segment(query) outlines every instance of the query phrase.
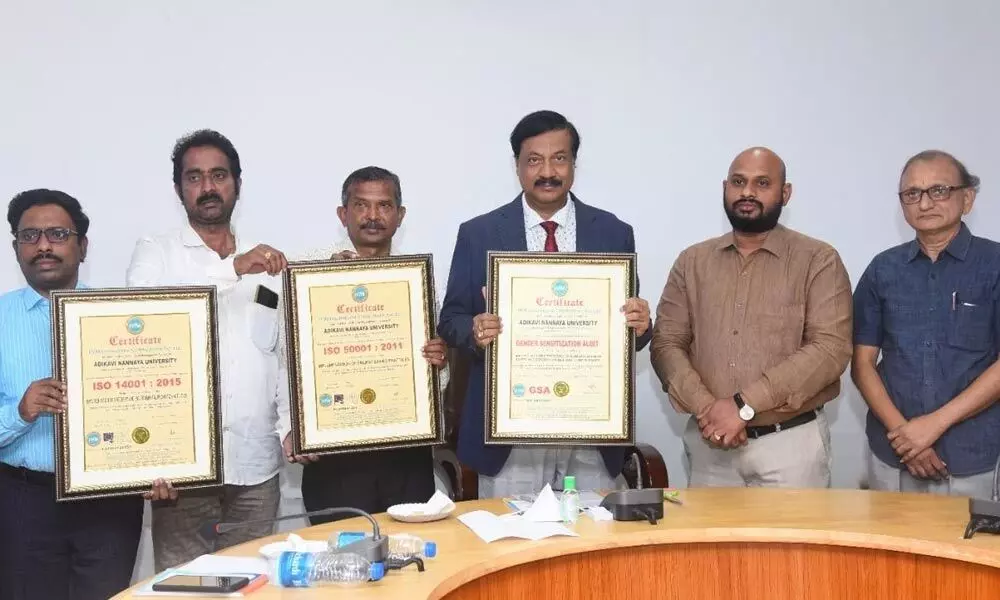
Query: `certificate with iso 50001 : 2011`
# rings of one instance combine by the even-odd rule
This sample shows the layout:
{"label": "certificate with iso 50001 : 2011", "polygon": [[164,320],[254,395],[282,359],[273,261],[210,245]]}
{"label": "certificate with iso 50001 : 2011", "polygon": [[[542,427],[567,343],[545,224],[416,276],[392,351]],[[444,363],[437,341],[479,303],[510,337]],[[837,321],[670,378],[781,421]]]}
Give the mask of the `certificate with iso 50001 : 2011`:
{"label": "certificate with iso 50001 : 2011", "polygon": [[67,386],[67,412],[57,416],[56,457],[57,501],[143,493],[158,478],[168,479],[178,488],[217,486],[222,484],[222,465],[217,360],[216,293],[213,287],[60,290],[51,293],[54,375]]}
{"label": "certificate with iso 50001 : 2011", "polygon": [[487,444],[617,445],[634,443],[634,333],[626,324],[621,308],[635,292],[635,254],[490,252],[488,258],[487,311],[500,317],[504,330],[487,349],[486,363],[487,373],[485,440]]}
{"label": "certificate with iso 50001 : 2011", "polygon": [[433,262],[430,255],[398,255],[381,258],[291,262],[285,273],[285,344],[288,368],[293,450],[297,454],[323,454],[439,444],[444,436],[437,371],[423,356],[422,347],[434,334]]}

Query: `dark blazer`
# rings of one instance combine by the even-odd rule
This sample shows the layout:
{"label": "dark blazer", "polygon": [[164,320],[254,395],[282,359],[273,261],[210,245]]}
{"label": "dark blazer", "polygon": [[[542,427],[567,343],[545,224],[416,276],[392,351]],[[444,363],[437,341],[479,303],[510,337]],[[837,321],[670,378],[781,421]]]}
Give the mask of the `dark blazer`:
{"label": "dark blazer", "polygon": [[[487,251],[527,251],[522,202],[520,194],[514,201],[462,224],[459,229],[437,331],[449,346],[467,351],[473,355],[459,430],[457,454],[460,460],[482,475],[495,476],[502,469],[511,450],[510,446],[486,446],[484,442],[485,383],[484,376],[484,354],[476,345],[473,333],[473,317],[486,311],[482,290],[487,280]],[[575,203],[576,225],[576,250],[582,252],[635,252],[633,229],[611,213],[586,205],[571,195],[571,200]],[[620,447],[608,447],[601,450],[608,472],[617,477],[624,465],[625,450]],[[652,327],[636,341],[636,350],[643,349],[651,339]]]}

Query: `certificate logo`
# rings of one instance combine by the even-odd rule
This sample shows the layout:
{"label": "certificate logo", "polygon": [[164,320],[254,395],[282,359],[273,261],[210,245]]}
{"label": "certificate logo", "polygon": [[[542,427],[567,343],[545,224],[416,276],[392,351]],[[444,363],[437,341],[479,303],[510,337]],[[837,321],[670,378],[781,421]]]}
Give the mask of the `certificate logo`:
{"label": "certificate logo", "polygon": [[103,441],[106,443],[113,443],[114,439],[114,432],[104,432],[103,435]]}
{"label": "certificate logo", "polygon": [[334,403],[343,405],[345,400],[344,395],[342,394],[335,394],[333,400]]}
{"label": "certificate logo", "polygon": [[553,282],[551,286],[552,291],[555,296],[560,297],[565,296],[568,292],[568,283],[565,281],[560,279]]}
{"label": "certificate logo", "polygon": [[131,437],[134,442],[141,445],[146,443],[150,438],[150,433],[148,429],[144,427],[136,427],[132,432]]}
{"label": "certificate logo", "polygon": [[365,302],[368,298],[368,291],[366,287],[362,285],[359,285],[352,290],[352,297],[355,302],[360,303]]}
{"label": "certificate logo", "polygon": [[564,397],[568,395],[570,391],[570,387],[567,383],[562,381],[559,381],[554,384],[553,389],[553,393],[558,397]]}
{"label": "certificate logo", "polygon": [[522,397],[525,393],[525,385],[518,383],[513,386],[512,393],[517,397]]}
{"label": "certificate logo", "polygon": [[332,397],[328,394],[322,394],[319,398],[319,402],[320,406],[324,407],[328,407],[332,405],[333,401]]}
{"label": "certificate logo", "polygon": [[92,447],[98,446],[100,442],[100,435],[96,432],[92,432],[87,435],[86,440],[87,444]]}
{"label": "certificate logo", "polygon": [[375,401],[376,397],[375,391],[370,388],[367,388],[362,391],[360,395],[360,399],[363,404],[371,404]]}
{"label": "certificate logo", "polygon": [[133,335],[137,335],[141,333],[144,329],[144,322],[139,316],[134,316],[129,318],[126,322],[126,328],[129,333]]}

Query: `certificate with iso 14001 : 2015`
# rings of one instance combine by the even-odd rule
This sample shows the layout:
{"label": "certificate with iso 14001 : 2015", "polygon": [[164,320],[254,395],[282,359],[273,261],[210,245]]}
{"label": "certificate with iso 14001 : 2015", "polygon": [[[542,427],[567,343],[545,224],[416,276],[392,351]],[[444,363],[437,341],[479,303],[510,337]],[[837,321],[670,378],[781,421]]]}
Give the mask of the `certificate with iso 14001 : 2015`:
{"label": "certificate with iso 14001 : 2015", "polygon": [[432,259],[430,255],[399,255],[381,258],[291,262],[284,275],[285,307],[285,344],[288,366],[293,453],[299,454],[320,454],[439,444],[444,437],[437,371],[423,356],[422,347],[434,334],[434,300]]}
{"label": "certificate with iso 14001 : 2015", "polygon": [[168,479],[178,489],[222,485],[222,465],[217,354],[216,295],[214,287],[181,287],[173,288],[95,289],[62,290],[51,292],[54,376],[67,385],[67,411],[56,418],[56,500],[61,501],[143,493],[158,478]]}
{"label": "certificate with iso 14001 : 2015", "polygon": [[487,349],[487,372],[485,440],[487,444],[615,445],[634,443],[634,333],[626,324],[621,308],[635,292],[635,254],[490,252],[488,259],[487,311],[500,317],[504,330]]}

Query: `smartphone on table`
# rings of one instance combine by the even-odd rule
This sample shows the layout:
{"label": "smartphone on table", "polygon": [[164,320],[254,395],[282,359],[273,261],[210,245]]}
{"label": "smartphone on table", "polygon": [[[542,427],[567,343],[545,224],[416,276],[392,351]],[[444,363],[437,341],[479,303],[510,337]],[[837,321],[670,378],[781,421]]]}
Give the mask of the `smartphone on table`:
{"label": "smartphone on table", "polygon": [[179,574],[168,577],[152,586],[153,591],[172,592],[233,593],[247,586],[250,582],[250,577],[242,575],[185,575]]}

